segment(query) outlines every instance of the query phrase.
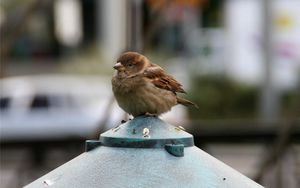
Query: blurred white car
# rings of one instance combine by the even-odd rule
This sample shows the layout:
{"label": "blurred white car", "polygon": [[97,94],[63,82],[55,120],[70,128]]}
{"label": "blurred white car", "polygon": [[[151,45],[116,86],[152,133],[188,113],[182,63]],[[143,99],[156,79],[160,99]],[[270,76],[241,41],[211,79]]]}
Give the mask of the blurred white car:
{"label": "blurred white car", "polygon": [[[98,134],[102,131],[119,125],[125,114],[118,106],[114,100],[112,95],[110,78],[105,78],[94,76],[80,76],[44,75],[42,76],[28,76],[7,78],[0,80],[1,91],[0,96],[0,137],[2,142],[19,141],[26,141],[49,140],[73,138],[81,138],[88,139]],[[180,107],[174,107],[171,113],[167,113],[164,118],[178,123],[182,123],[185,119],[186,111]]]}
{"label": "blurred white car", "polygon": [[[110,80],[105,78],[88,76],[70,76],[51,75],[47,76],[39,76],[21,77],[7,78],[0,81],[1,86],[0,103],[0,116],[1,132],[0,130],[1,141],[20,140],[54,139],[78,137],[87,138],[97,133],[101,128],[100,123],[106,113],[105,110],[112,96],[110,84]],[[112,114],[107,123],[111,126],[116,126],[121,120],[122,111],[118,108],[116,104],[112,104],[115,115]]]}

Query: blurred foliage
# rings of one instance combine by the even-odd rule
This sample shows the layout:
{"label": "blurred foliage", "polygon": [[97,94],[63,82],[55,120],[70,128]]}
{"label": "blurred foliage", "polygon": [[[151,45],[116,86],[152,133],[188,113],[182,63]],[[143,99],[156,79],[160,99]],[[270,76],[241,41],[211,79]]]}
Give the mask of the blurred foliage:
{"label": "blurred foliage", "polygon": [[192,119],[209,119],[232,118],[253,118],[256,116],[257,104],[258,95],[257,88],[251,86],[241,85],[236,83],[225,77],[213,75],[211,76],[200,76],[193,79],[192,84],[192,89],[189,93],[190,99],[198,105],[200,109],[189,108],[189,114]]}
{"label": "blurred foliage", "polygon": [[294,90],[290,92],[287,92],[282,95],[282,103],[283,105],[282,110],[282,114],[285,116],[289,116],[287,117],[293,116],[296,118],[300,118],[300,90],[298,89]]}
{"label": "blurred foliage", "polygon": [[[259,98],[260,91],[258,87],[247,85],[239,84],[234,81],[229,79],[224,76],[209,75],[207,76],[199,76],[194,78],[192,82],[192,89],[189,93],[190,98],[189,99],[196,103],[200,109],[188,108],[191,119],[232,119],[236,118],[240,119],[245,118],[258,118]],[[300,93],[298,89],[287,91],[281,93],[281,105],[280,118],[288,117],[293,116],[296,118],[300,118]]]}
{"label": "blurred foliage", "polygon": [[207,1],[207,2],[203,8],[203,12],[201,18],[201,23],[203,28],[213,28],[223,26],[223,16],[222,7],[224,7],[224,1],[216,0],[209,0],[211,1]]}

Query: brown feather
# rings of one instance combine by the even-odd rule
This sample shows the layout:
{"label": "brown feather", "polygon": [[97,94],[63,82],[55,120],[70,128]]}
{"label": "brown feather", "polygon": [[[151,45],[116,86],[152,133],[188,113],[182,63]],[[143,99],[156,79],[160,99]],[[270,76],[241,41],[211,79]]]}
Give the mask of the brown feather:
{"label": "brown feather", "polygon": [[176,99],[177,97],[177,103],[180,104],[184,105],[185,106],[194,106],[195,108],[199,108],[198,105],[186,99],[182,98],[181,98],[177,96]]}
{"label": "brown feather", "polygon": [[155,64],[151,64],[151,66],[146,69],[145,68],[144,74],[147,78],[151,79],[153,84],[157,87],[159,88],[168,90],[174,92],[186,93],[182,87],[182,85],[171,76],[167,74],[166,73],[161,67]]}

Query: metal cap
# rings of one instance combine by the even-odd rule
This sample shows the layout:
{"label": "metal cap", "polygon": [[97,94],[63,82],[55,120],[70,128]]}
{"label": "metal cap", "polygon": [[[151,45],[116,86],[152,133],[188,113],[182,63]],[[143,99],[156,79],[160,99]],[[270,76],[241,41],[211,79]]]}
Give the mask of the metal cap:
{"label": "metal cap", "polygon": [[101,134],[100,140],[92,141],[87,141],[87,151],[75,158],[26,186],[26,188],[54,187],[59,188],[70,187],[79,188],[83,187],[88,188],[93,188],[97,187],[106,188],[122,187],[127,188],[153,187],[172,188],[180,188],[184,187],[195,188],[210,188],[214,187],[241,188],[263,188],[261,186],[220,161],[211,156],[193,145],[193,136],[183,131],[181,127],[175,127],[170,125],[155,117],[138,117],[120,126]]}
{"label": "metal cap", "polygon": [[103,146],[114,147],[139,148],[164,148],[171,154],[179,157],[184,155],[184,147],[194,146],[194,141],[192,135],[184,131],[184,128],[180,126],[179,127],[175,127],[163,121],[156,117],[142,116],[133,119],[104,133],[100,135],[100,140],[88,140],[86,143],[86,151],[89,151],[101,145]]}

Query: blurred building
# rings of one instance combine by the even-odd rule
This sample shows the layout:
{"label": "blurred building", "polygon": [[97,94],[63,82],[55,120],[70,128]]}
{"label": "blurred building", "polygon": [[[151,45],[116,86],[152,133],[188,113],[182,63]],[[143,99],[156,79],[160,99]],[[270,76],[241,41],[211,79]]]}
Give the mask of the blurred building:
{"label": "blurred building", "polygon": [[[3,44],[11,43],[8,56],[13,59],[26,58],[38,59],[43,58],[55,58],[74,53],[88,46],[96,45],[103,54],[111,61],[120,53],[125,50],[148,51],[174,53],[181,56],[195,57],[199,59],[193,67],[201,65],[198,71],[213,72],[223,72],[237,80],[253,84],[260,84],[264,74],[263,61],[263,25],[262,2],[258,0],[249,2],[241,0],[218,1],[196,0],[191,1],[181,0],[172,2],[164,1],[159,2],[150,0],[142,1],[138,0],[117,2],[118,1],[97,1],[91,0],[85,1],[75,0],[45,1],[41,2],[32,0],[27,3],[15,1],[2,1],[1,18]],[[300,43],[299,34],[299,11],[295,8],[299,6],[299,1],[288,1],[278,0],[272,2],[271,32],[273,49],[272,54],[273,60],[272,67],[274,87],[284,89],[295,88],[299,81],[299,50]],[[14,33],[18,33],[18,37],[11,39]],[[22,25],[22,27],[15,31],[17,25]]]}

